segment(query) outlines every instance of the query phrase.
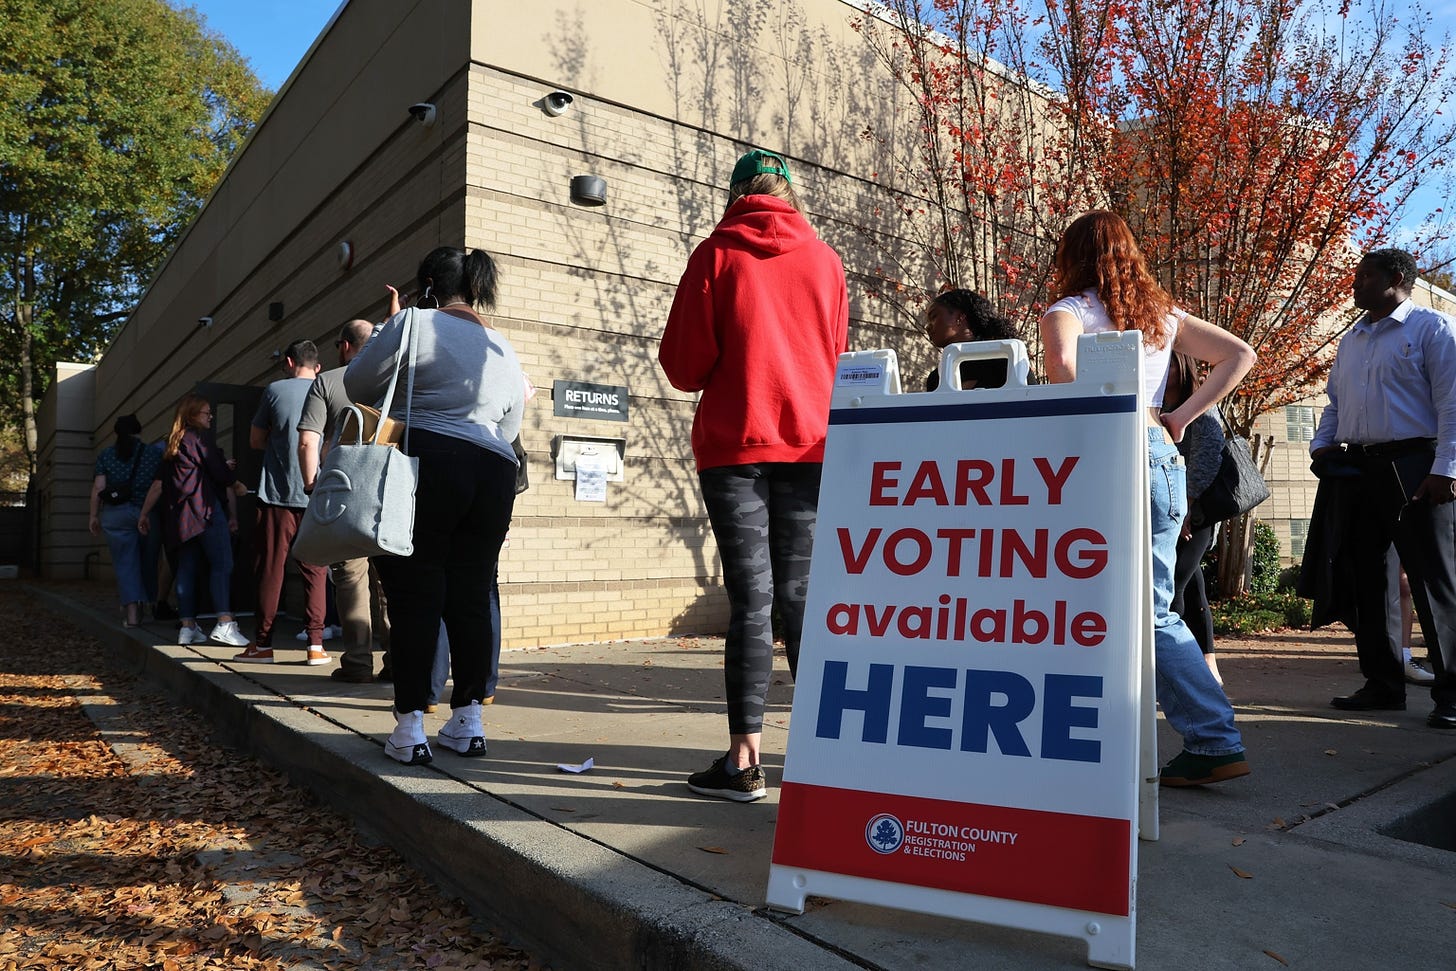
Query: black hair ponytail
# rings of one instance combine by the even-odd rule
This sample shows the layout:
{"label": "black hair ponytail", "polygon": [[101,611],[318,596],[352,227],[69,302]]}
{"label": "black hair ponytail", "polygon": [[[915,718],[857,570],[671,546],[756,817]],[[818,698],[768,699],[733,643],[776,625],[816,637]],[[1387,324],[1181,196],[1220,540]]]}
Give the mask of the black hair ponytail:
{"label": "black hair ponytail", "polygon": [[439,247],[427,255],[418,268],[417,281],[422,291],[426,286],[431,287],[431,293],[442,304],[452,299],[463,299],[472,306],[492,310],[496,302],[498,273],[494,261],[485,251],[477,249],[469,252],[453,247]]}

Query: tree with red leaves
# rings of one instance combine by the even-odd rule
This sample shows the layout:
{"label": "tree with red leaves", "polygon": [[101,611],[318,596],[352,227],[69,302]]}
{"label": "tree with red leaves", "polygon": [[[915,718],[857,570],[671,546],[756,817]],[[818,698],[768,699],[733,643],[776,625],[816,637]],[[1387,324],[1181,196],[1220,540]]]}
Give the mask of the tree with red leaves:
{"label": "tree with red leaves", "polygon": [[[1354,317],[1347,294],[1360,252],[1396,241],[1419,256],[1448,249],[1454,231],[1441,212],[1411,212],[1418,191],[1451,182],[1447,161],[1456,145],[1456,126],[1441,112],[1456,92],[1449,42],[1432,42],[1430,18],[1413,8],[1399,15],[1379,0],[1269,0],[1256,4],[1225,0],[992,0],[988,6],[959,0],[892,0],[860,29],[915,98],[921,121],[917,145],[896,153],[893,185],[927,213],[924,245],[932,279],[896,281],[909,291],[953,285],[977,286],[1028,327],[1048,298],[1049,250],[1063,226],[1083,208],[1106,205],[1128,219],[1161,281],[1183,306],[1248,341],[1260,356],[1256,367],[1223,407],[1236,433],[1249,435],[1258,416],[1322,391],[1336,342]],[[1231,522],[1220,548],[1221,589],[1226,595],[1242,591],[1252,522]],[[1273,442],[1255,442],[1260,460]]]}

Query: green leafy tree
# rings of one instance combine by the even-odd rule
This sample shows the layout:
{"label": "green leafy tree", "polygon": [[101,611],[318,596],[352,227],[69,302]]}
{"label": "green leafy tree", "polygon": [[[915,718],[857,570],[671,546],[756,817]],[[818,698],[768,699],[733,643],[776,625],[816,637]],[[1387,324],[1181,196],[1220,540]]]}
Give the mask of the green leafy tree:
{"label": "green leafy tree", "polygon": [[194,11],[176,9],[159,0],[0,0],[5,43],[0,49],[0,341],[0,423],[19,430],[32,472],[36,456],[35,406],[57,359],[89,360],[97,356],[126,317],[151,276],[220,176],[271,98],[236,50],[204,27]]}

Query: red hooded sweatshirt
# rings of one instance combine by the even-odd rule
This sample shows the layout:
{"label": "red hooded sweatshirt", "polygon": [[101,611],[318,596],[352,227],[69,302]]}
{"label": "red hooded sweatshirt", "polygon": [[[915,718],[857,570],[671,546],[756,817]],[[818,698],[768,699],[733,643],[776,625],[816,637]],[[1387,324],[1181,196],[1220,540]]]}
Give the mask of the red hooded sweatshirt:
{"label": "red hooded sweatshirt", "polygon": [[678,288],[660,346],[659,361],[672,386],[684,391],[701,391],[691,438],[697,469],[765,462],[821,462],[838,355],[847,349],[848,301],[844,269],[834,249],[820,240],[801,214],[787,203],[769,195],[749,195],[736,200],[710,236],[692,254]]}

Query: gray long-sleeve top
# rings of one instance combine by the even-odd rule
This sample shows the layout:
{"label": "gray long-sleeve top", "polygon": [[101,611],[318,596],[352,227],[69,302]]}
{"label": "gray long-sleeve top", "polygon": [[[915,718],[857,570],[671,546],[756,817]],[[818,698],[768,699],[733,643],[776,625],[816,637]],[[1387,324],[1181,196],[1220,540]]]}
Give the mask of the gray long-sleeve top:
{"label": "gray long-sleeve top", "polygon": [[1215,412],[1209,411],[1200,416],[1185,428],[1183,440],[1177,446],[1185,460],[1188,502],[1194,502],[1216,478],[1222,462],[1222,451],[1225,438],[1221,423]]}
{"label": "gray long-sleeve top", "polygon": [[[524,403],[524,385],[521,368],[514,349],[499,332],[443,310],[415,310],[418,333],[414,387],[410,411],[410,427],[473,442],[518,464],[510,442],[519,434]],[[350,363],[343,379],[350,399],[372,405],[380,402],[389,384],[400,343],[407,309],[385,321]],[[403,420],[409,367],[407,360],[402,366],[390,416]]]}

